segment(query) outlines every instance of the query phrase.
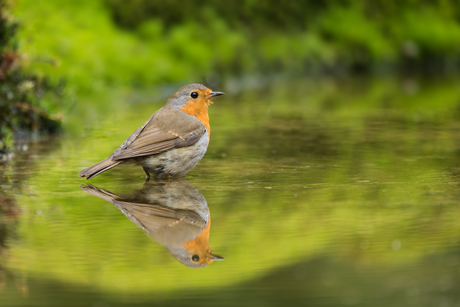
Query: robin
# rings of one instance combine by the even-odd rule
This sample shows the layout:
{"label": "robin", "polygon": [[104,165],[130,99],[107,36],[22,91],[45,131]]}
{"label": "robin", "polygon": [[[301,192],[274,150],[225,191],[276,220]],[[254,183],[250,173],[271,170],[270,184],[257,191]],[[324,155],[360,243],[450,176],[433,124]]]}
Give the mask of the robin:
{"label": "robin", "polygon": [[118,195],[107,190],[98,188],[90,184],[80,186],[83,190],[92,195],[109,201],[136,225],[142,229],[147,235],[164,246],[167,250],[177,261],[191,268],[201,268],[216,260],[224,260],[223,257],[213,254],[209,244],[209,239],[211,222],[208,205],[204,196],[200,193],[189,183],[184,179],[160,183],[146,182],[142,190],[134,191],[130,194],[124,195]]}
{"label": "robin", "polygon": [[143,167],[148,179],[154,174],[159,178],[175,176],[183,176],[191,170],[202,158],[206,152],[210,137],[210,128],[208,112],[209,105],[213,103],[210,99],[225,93],[212,91],[203,85],[199,84],[189,84],[176,91],[166,102],[163,107],[156,112],[139,128],[112,154],[106,159],[92,166],[85,169],[79,173],[79,177],[87,177],[87,180],[121,164],[132,163]]}

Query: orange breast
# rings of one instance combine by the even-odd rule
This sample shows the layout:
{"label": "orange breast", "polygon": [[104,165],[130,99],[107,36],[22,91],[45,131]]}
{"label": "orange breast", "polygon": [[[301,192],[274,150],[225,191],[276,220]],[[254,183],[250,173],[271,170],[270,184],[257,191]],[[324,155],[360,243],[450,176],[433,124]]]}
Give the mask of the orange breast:
{"label": "orange breast", "polygon": [[191,101],[181,108],[180,109],[186,113],[196,117],[204,124],[208,132],[208,136],[210,136],[210,128],[208,110],[208,102],[204,99],[202,99],[198,101]]}

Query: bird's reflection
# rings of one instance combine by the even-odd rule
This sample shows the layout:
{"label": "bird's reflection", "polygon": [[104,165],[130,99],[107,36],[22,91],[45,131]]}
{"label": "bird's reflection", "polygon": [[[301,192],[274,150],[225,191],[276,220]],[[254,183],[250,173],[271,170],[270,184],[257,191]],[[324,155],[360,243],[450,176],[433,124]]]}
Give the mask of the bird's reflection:
{"label": "bird's reflection", "polygon": [[118,195],[107,190],[98,188],[90,184],[80,186],[83,190],[92,195],[107,200],[120,210],[123,214],[139,227],[143,229],[146,234],[165,247],[172,256],[181,263],[192,268],[200,268],[206,266],[214,260],[222,260],[225,259],[212,253],[212,248],[209,247],[209,239],[211,220],[206,200],[200,192],[184,179],[165,182],[146,182],[141,190],[135,190],[130,194]]}

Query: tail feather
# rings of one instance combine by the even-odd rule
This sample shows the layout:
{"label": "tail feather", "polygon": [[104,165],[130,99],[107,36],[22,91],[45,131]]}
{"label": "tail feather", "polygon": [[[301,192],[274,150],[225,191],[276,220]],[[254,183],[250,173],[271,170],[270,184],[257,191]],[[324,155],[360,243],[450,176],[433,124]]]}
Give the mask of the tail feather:
{"label": "tail feather", "polygon": [[111,160],[112,156],[96,164],[85,169],[79,173],[80,178],[81,177],[87,177],[87,181],[88,180],[112,168],[122,163],[122,161],[115,161]]}

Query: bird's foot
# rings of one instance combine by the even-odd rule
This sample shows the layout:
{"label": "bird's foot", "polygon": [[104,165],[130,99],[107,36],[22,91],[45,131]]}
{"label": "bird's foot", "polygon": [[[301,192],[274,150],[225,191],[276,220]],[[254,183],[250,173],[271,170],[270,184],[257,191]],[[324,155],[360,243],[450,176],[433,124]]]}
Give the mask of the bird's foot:
{"label": "bird's foot", "polygon": [[146,181],[149,181],[151,177],[149,172],[148,171],[144,166],[143,169],[146,175]]}

